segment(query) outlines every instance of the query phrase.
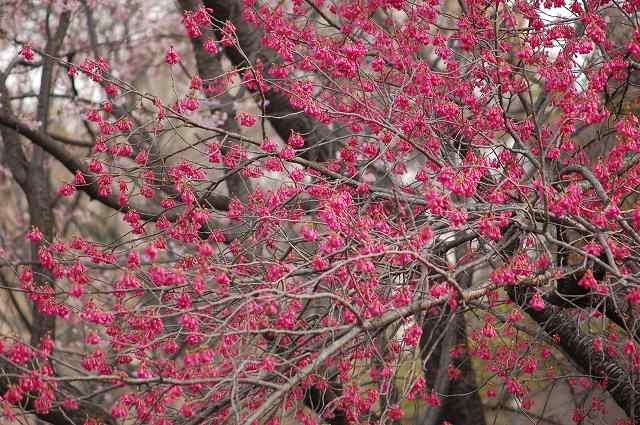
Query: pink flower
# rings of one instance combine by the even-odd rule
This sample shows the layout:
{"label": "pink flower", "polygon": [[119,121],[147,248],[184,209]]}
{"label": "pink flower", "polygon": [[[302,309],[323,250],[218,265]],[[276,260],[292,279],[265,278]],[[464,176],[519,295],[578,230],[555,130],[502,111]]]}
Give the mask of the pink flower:
{"label": "pink flower", "polygon": [[126,132],[130,131],[133,127],[133,124],[130,119],[129,119],[125,117],[116,122],[116,127],[122,132]]}
{"label": "pink flower", "polygon": [[101,173],[105,171],[105,167],[103,163],[95,159],[94,159],[90,162],[89,169],[90,171],[97,174]]}
{"label": "pink flower", "polygon": [[219,53],[219,48],[215,41],[216,40],[208,39],[203,44],[203,48],[210,54],[214,55],[218,53]]}
{"label": "pink flower", "polygon": [[41,352],[45,355],[47,356],[51,354],[52,353],[55,346],[54,342],[49,335],[45,335],[42,339],[40,343]]}
{"label": "pink flower", "polygon": [[492,325],[488,324],[486,324],[482,329],[482,333],[484,337],[491,338],[492,338],[498,335],[497,334],[496,330]]}
{"label": "pink flower", "polygon": [[640,305],[640,289],[632,289],[627,295],[627,300],[632,304]]}
{"label": "pink flower", "polygon": [[529,306],[535,311],[541,311],[545,309],[545,303],[541,296],[537,293],[532,296],[532,297],[529,301]]}
{"label": "pink flower", "polygon": [[506,383],[507,391],[511,394],[515,396],[520,398],[524,396],[525,394],[525,390],[523,386],[517,381],[513,379],[509,378]]}
{"label": "pink flower", "polygon": [[404,416],[404,412],[399,405],[393,405],[388,408],[388,415],[390,419],[395,421],[400,419]]}
{"label": "pink flower", "polygon": [[75,186],[69,183],[65,183],[59,188],[58,193],[62,196],[66,197],[70,196],[76,192],[76,190]]}
{"label": "pink flower", "polygon": [[306,241],[316,241],[318,237],[318,233],[315,229],[305,226],[301,229],[301,233],[303,237]]}
{"label": "pink flower", "polygon": [[283,149],[278,153],[279,157],[285,160],[290,160],[294,158],[295,156],[295,152],[291,147],[287,147]]}
{"label": "pink flower", "polygon": [[119,90],[117,86],[114,84],[109,84],[105,87],[105,91],[108,97],[113,97],[117,96]]}
{"label": "pink flower", "polygon": [[180,62],[181,58],[177,51],[175,50],[173,46],[171,46],[167,51],[165,56],[165,60],[167,64],[172,65],[174,65]]}
{"label": "pink flower", "polygon": [[30,62],[33,60],[35,55],[30,43],[26,43],[21,49],[19,52],[19,54],[25,61]]}
{"label": "pink flower", "polygon": [[226,273],[221,272],[216,275],[216,282],[220,285],[228,285],[231,283],[231,279],[229,277]]}
{"label": "pink flower", "polygon": [[144,379],[148,379],[152,377],[152,375],[150,371],[143,365],[141,365],[139,369],[136,372],[136,376],[139,378]]}
{"label": "pink flower", "polygon": [[288,145],[295,149],[299,149],[304,147],[305,143],[303,138],[302,137],[299,133],[292,132],[290,136],[287,141]]}
{"label": "pink flower", "polygon": [[33,242],[39,242],[43,240],[44,239],[44,235],[43,234],[38,228],[34,226],[26,235],[27,239]]}
{"label": "pink flower", "polygon": [[636,346],[632,340],[627,340],[624,345],[623,350],[626,355],[631,355],[635,353],[637,349]]}
{"label": "pink flower", "polygon": [[404,343],[408,346],[416,346],[418,343],[422,335],[422,329],[418,326],[414,324],[406,331],[403,339]]}
{"label": "pink flower", "polygon": [[24,284],[28,285],[32,283],[33,283],[33,273],[31,267],[24,267],[19,277],[19,280]]}
{"label": "pink flower", "polygon": [[82,172],[78,170],[75,175],[74,178],[74,183],[77,187],[78,186],[86,184],[86,181]]}
{"label": "pink flower", "polygon": [[200,106],[199,102],[196,98],[192,96],[188,96],[186,99],[181,102],[181,106],[185,109],[192,112],[197,110]]}
{"label": "pink flower", "polygon": [[313,258],[312,262],[312,266],[315,271],[320,271],[328,269],[329,263],[324,257],[317,256]]}
{"label": "pink flower", "polygon": [[257,121],[256,119],[253,115],[246,112],[241,112],[237,114],[238,123],[239,122],[241,126],[251,128],[249,127],[253,127],[256,123]]}
{"label": "pink flower", "polygon": [[593,290],[591,289],[596,289],[598,285],[598,281],[594,278],[593,273],[591,269],[587,270],[583,277],[579,280],[578,285],[586,289]]}
{"label": "pink flower", "polygon": [[[271,153],[275,152],[278,148],[278,144],[275,142],[269,139],[265,139],[262,143],[261,145],[261,149],[266,152]],[[639,220],[640,223],[640,218]],[[640,217],[640,213],[639,216]]]}
{"label": "pink flower", "polygon": [[91,122],[93,122],[98,123],[102,121],[102,118],[98,110],[93,109],[93,110],[88,111],[85,116],[85,119]]}
{"label": "pink flower", "polygon": [[594,351],[602,352],[603,350],[603,341],[601,337],[597,337],[593,339],[592,347],[593,346]]}
{"label": "pink flower", "polygon": [[61,404],[64,408],[70,410],[77,410],[79,407],[79,402],[73,399],[64,399]]}
{"label": "pink flower", "polygon": [[101,134],[106,135],[110,135],[114,133],[114,126],[110,123],[106,121],[99,122],[99,126]]}
{"label": "pink flower", "polygon": [[23,397],[23,393],[16,387],[11,385],[2,397],[5,400],[10,404],[16,404],[21,401]]}
{"label": "pink flower", "polygon": [[125,405],[121,403],[117,403],[112,407],[111,411],[111,415],[115,418],[123,418],[127,417],[129,413],[128,409]]}
{"label": "pink flower", "polygon": [[146,164],[148,160],[149,154],[147,151],[140,151],[136,156],[134,160],[135,160],[135,162],[142,165]]}
{"label": "pink flower", "polygon": [[198,75],[194,75],[191,79],[190,86],[189,88],[194,90],[198,90],[202,89],[203,85],[203,81],[202,80]]}
{"label": "pink flower", "polygon": [[435,298],[439,298],[445,295],[449,292],[449,289],[447,285],[443,283],[431,287],[430,290],[430,295]]}
{"label": "pink flower", "polygon": [[270,356],[265,356],[262,362],[262,369],[267,372],[273,372],[276,368],[277,364],[274,359]]}

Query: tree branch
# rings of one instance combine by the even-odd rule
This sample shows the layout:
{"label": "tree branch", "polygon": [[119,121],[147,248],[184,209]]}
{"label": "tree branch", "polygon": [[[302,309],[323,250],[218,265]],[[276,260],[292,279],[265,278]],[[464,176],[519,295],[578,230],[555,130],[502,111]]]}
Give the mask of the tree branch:
{"label": "tree branch", "polygon": [[[273,127],[281,138],[286,141],[293,131],[301,134],[305,140],[306,150],[302,156],[307,159],[320,162],[329,160],[334,158],[336,151],[335,143],[329,142],[333,132],[329,127],[316,121],[302,112],[291,107],[288,98],[282,93],[272,89],[263,93],[266,103],[265,110]],[[212,15],[220,23],[231,21],[235,27],[238,45],[226,48],[225,53],[235,67],[239,68],[253,65],[257,58],[261,58],[263,63],[266,64],[263,74],[264,78],[268,80],[269,76],[267,72],[268,65],[279,62],[276,53],[263,47],[260,40],[264,32],[242,20],[241,13],[243,6],[240,0],[204,0],[202,4],[213,9]]]}
{"label": "tree branch", "polygon": [[637,406],[638,398],[636,394],[638,390],[633,383],[637,380],[636,374],[632,374],[619,365],[617,361],[606,353],[594,350],[593,337],[584,334],[573,318],[562,309],[554,306],[547,306],[543,311],[537,311],[531,308],[528,303],[533,293],[533,289],[514,286],[509,286],[507,291],[511,300],[518,304],[548,335],[557,335],[559,339],[559,346],[566,354],[569,359],[588,376],[602,381],[607,390],[615,401],[635,423],[640,423],[640,410]]}
{"label": "tree branch", "polygon": [[[39,419],[53,425],[76,425],[83,424],[89,418],[93,418],[98,420],[105,425],[116,425],[116,422],[108,413],[98,406],[88,401],[81,398],[78,390],[67,383],[60,383],[58,386],[60,392],[73,395],[79,402],[79,409],[72,410],[61,407],[53,408],[49,413],[37,413],[35,405],[36,396],[30,395],[25,396],[22,406],[22,411],[31,412]],[[19,376],[21,372],[1,357],[0,360],[0,370],[3,372],[0,375],[0,394],[4,394],[10,386],[17,384],[17,380],[13,379],[8,376],[12,375]]]}
{"label": "tree branch", "polygon": [[[0,125],[16,133],[25,137],[33,143],[41,148],[52,156],[66,168],[70,173],[74,174],[79,170],[84,176],[89,178],[89,184],[77,187],[89,195],[91,199],[96,200],[113,209],[125,213],[131,209],[127,206],[121,207],[118,202],[114,197],[104,197],[99,194],[97,185],[95,181],[91,181],[92,174],[86,165],[47,134],[40,131],[32,129],[27,125],[15,117],[4,111],[0,111]],[[156,220],[159,216],[160,212],[155,213],[141,211],[141,217],[145,220]]]}

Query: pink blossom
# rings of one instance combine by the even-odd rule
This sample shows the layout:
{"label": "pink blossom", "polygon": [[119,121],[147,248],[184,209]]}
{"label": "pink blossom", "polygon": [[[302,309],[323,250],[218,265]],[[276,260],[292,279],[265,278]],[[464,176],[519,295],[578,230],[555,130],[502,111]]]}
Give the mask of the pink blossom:
{"label": "pink blossom", "polygon": [[40,242],[44,239],[44,235],[43,234],[37,227],[33,226],[31,230],[26,234],[26,238],[31,241],[34,242]]}
{"label": "pink blossom", "polygon": [[170,46],[165,55],[165,62],[170,65],[174,65],[180,62],[181,58],[177,51],[175,50],[173,46]]}
{"label": "pink blossom", "polygon": [[305,143],[304,140],[300,134],[293,132],[292,132],[287,141],[288,145],[295,149],[299,149],[304,147]]}
{"label": "pink blossom", "polygon": [[531,308],[535,311],[541,311],[545,309],[545,303],[542,298],[538,293],[535,293],[531,298],[528,303]]}
{"label": "pink blossom", "polygon": [[35,54],[30,44],[28,43],[24,45],[23,45],[20,51],[19,50],[19,54],[25,61],[30,62],[34,60]]}
{"label": "pink blossom", "polygon": [[241,112],[237,114],[237,119],[241,126],[246,127],[253,127],[256,123],[257,122],[255,117],[249,113],[245,112]]}

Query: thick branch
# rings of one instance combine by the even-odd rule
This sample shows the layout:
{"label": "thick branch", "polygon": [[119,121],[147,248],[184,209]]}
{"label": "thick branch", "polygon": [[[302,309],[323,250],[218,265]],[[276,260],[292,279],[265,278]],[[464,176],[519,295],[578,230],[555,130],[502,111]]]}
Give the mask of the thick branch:
{"label": "thick branch", "polygon": [[[46,164],[46,154],[42,147],[35,145],[29,162],[27,178],[23,188],[28,202],[31,225],[37,227],[49,242],[53,239],[55,224],[51,203],[49,169]],[[58,26],[53,37],[48,39],[45,49],[36,114],[36,119],[40,124],[42,131],[46,133],[49,119],[51,94],[54,77],[54,57],[58,55],[71,21],[71,11],[65,11],[60,16]],[[40,313],[34,305],[32,309],[33,317],[31,339],[31,345],[37,345],[44,336],[48,334],[55,338],[55,316]],[[35,264],[34,269],[35,275],[44,276],[51,280],[50,272],[40,264]],[[32,243],[31,248],[32,259],[38,258],[39,243]]]}
{"label": "thick branch", "polygon": [[[96,405],[85,400],[81,399],[81,395],[78,390],[65,383],[61,383],[58,390],[65,394],[72,394],[79,402],[79,408],[75,410],[58,407],[47,413],[37,413],[35,406],[35,396],[27,396],[22,405],[23,410],[34,413],[37,418],[52,425],[74,425],[83,424],[89,418],[98,419],[103,425],[115,425],[116,423],[109,414]],[[20,371],[0,357],[0,369],[3,373],[0,377],[0,395],[4,394],[10,386],[17,385],[17,380],[8,377],[11,375],[20,376]]]}
{"label": "thick branch", "polygon": [[603,381],[607,390],[615,401],[635,423],[640,423],[640,410],[636,405],[639,399],[636,395],[637,389],[634,384],[638,376],[630,373],[618,364],[616,360],[604,352],[594,350],[593,338],[582,331],[574,319],[563,309],[549,305],[543,311],[537,311],[529,307],[528,301],[533,294],[532,288],[522,288],[514,286],[508,289],[509,296],[514,302],[518,303],[529,316],[534,319],[543,330],[550,335],[557,335],[559,339],[559,346],[566,354],[569,359],[587,375]]}
{"label": "thick branch", "polygon": [[[332,159],[335,155],[335,143],[329,143],[333,131],[328,127],[307,116],[301,111],[292,108],[287,97],[282,93],[272,89],[265,92],[264,96],[266,101],[265,110],[273,127],[283,140],[287,140],[293,130],[304,137],[307,148],[311,148],[304,153],[303,157],[315,161],[326,161]],[[263,35],[263,31],[243,21],[241,14],[243,5],[241,0],[203,0],[204,5],[213,9],[213,16],[220,24],[228,20],[235,25],[238,45],[224,49],[225,53],[235,67],[239,68],[252,65],[259,58],[266,64],[278,63],[277,55],[272,51],[263,47],[260,41]],[[264,71],[263,77],[268,80],[270,76]]]}
{"label": "thick branch", "polygon": [[[459,425],[485,425],[484,410],[476,382],[475,373],[473,369],[467,345],[466,322],[463,312],[444,307],[440,313],[427,312],[422,322],[422,336],[420,340],[420,352],[426,383],[433,383],[431,389],[444,398],[441,406],[430,408],[422,425],[434,425],[447,421]],[[460,285],[467,290],[471,285],[474,272],[470,270],[463,273],[460,279]],[[462,374],[459,380],[451,380],[448,375],[448,368],[450,364],[461,370]],[[464,354],[456,359],[451,359],[450,352],[455,346],[464,347]],[[459,252],[457,257],[461,257],[463,252]]]}
{"label": "thick branch", "polygon": [[[288,392],[301,382],[305,378],[322,367],[328,358],[347,346],[362,334],[384,328],[399,320],[444,304],[448,301],[450,297],[441,297],[443,298],[422,300],[405,307],[395,309],[381,316],[365,321],[341,335],[331,344],[319,352],[318,356],[283,385],[281,389],[271,394],[251,415],[244,423],[248,425],[259,419],[266,417]],[[479,288],[464,291],[463,298],[469,301],[485,296],[490,291],[497,287],[493,285],[486,285]],[[538,282],[530,282],[535,285]],[[521,284],[526,285],[527,281]]]}
{"label": "thick branch", "polygon": [[[0,125],[7,129],[25,137],[33,143],[41,148],[52,156],[64,166],[70,173],[75,174],[78,170],[86,177],[91,177],[92,173],[88,169],[86,165],[64,147],[47,134],[37,130],[32,129],[27,125],[5,111],[0,111]],[[78,188],[85,192],[92,198],[117,211],[127,212],[129,207],[121,207],[118,202],[114,197],[104,197],[99,194],[96,182],[89,179],[89,183]],[[159,213],[141,212],[142,218],[146,220],[154,220],[158,218]]]}
{"label": "thick branch", "polygon": [[[225,74],[219,58],[207,52],[204,48],[202,42],[210,36],[213,37],[209,30],[205,30],[205,32],[200,39],[192,39],[192,44],[199,76],[206,81],[212,81]],[[247,202],[251,189],[250,182],[239,173],[229,173],[229,177],[226,179],[229,195],[238,199],[243,202]],[[228,117],[224,124],[224,128],[235,133],[240,133],[240,128],[234,118],[235,114],[233,97],[226,93],[223,93],[215,97],[222,105],[219,109]],[[196,10],[201,4],[199,0],[179,0],[178,3],[183,10]],[[207,93],[207,97],[213,98],[213,94]],[[225,169],[228,172],[232,170]]]}

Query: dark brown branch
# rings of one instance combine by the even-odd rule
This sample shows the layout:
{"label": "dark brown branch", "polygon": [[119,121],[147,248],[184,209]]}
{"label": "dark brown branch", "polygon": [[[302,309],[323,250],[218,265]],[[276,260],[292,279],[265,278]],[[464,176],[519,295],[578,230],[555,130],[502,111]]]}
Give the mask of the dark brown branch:
{"label": "dark brown branch", "polygon": [[605,352],[595,351],[592,337],[584,333],[573,318],[563,309],[553,306],[547,306],[543,311],[537,311],[531,308],[528,303],[535,289],[512,286],[508,288],[509,297],[520,306],[548,335],[557,335],[560,347],[571,361],[586,375],[601,381],[606,385],[606,389],[615,401],[635,423],[640,423],[640,410],[637,405],[639,400],[635,383],[638,377],[621,367],[618,362]]}
{"label": "dark brown branch", "polygon": [[[74,399],[79,400],[79,409],[72,410],[61,407],[54,407],[49,413],[37,413],[35,406],[35,396],[27,395],[21,405],[24,412],[32,412],[39,419],[52,425],[74,425],[83,424],[89,418],[98,419],[103,425],[116,425],[115,420],[105,411],[100,407],[86,400],[82,399],[81,395],[77,389],[66,383],[61,383],[58,389],[62,394],[71,395]],[[0,375],[0,394],[4,394],[10,386],[17,384],[17,380],[9,377],[21,375],[20,370],[18,370],[4,359],[0,357],[0,369],[2,372]]]}
{"label": "dark brown branch", "polygon": [[[206,31],[200,39],[192,39],[192,44],[199,76],[206,81],[212,81],[225,74],[221,63],[218,57],[212,55],[205,50],[202,43],[208,36],[214,37],[214,34],[208,34],[212,31]],[[251,187],[250,182],[239,173],[228,173],[229,177],[226,179],[229,195],[242,201],[246,202],[251,191]],[[240,128],[238,124],[235,120],[234,100],[228,93],[223,93],[215,97],[222,104],[218,109],[228,117],[223,127],[227,130],[236,133],[240,134]],[[178,3],[183,10],[196,10],[201,4],[199,0],[179,0]],[[212,98],[211,94],[207,94],[207,97]]]}
{"label": "dark brown branch", "polygon": [[[43,234],[46,240],[51,241],[55,232],[55,222],[51,205],[51,198],[49,169],[46,165],[46,154],[42,147],[35,145],[28,166],[27,178],[23,188],[28,202],[31,225],[37,227]],[[54,70],[55,60],[66,36],[71,20],[71,11],[65,11],[60,15],[58,25],[53,36],[48,39],[45,47],[36,114],[36,119],[39,123],[43,132],[47,131],[50,111],[51,95],[54,79]],[[35,347],[47,333],[55,339],[55,316],[43,314],[34,306],[32,310],[33,318],[32,322],[31,343]],[[48,282],[39,282],[43,284],[52,284],[49,270],[45,269],[41,264],[35,264],[34,273],[39,276],[46,276]],[[38,257],[39,243],[35,243],[30,246],[33,260]]]}
{"label": "dark brown branch", "polygon": [[[466,320],[462,311],[452,312],[449,307],[443,307],[441,312],[427,312],[422,322],[422,336],[420,340],[420,350],[424,375],[427,382],[432,384],[431,389],[444,398],[441,406],[430,408],[422,425],[433,425],[448,421],[453,424],[466,425],[481,425],[485,424],[483,404],[479,394],[474,371],[467,345]],[[461,276],[460,284],[466,289],[470,288],[472,281],[472,271],[467,271]],[[462,373],[460,379],[451,380],[448,375],[448,365],[456,366]],[[464,347],[464,354],[456,359],[451,359],[450,352],[455,346]]]}
{"label": "dark brown branch", "polygon": [[[52,156],[64,166],[70,173],[75,174],[78,170],[88,179],[89,183],[78,187],[92,198],[117,211],[127,212],[129,208],[120,206],[117,200],[113,197],[104,197],[99,194],[97,185],[95,181],[91,181],[92,174],[84,163],[78,159],[63,146],[57,142],[49,135],[40,131],[32,129],[27,125],[8,113],[0,110],[0,126],[26,138],[41,148]],[[141,215],[144,220],[156,220],[160,214],[141,211]]]}
{"label": "dark brown branch", "polygon": [[[204,80],[213,80],[225,74],[219,59],[205,51],[202,44],[203,39],[214,35],[205,33],[201,39],[192,40],[194,53],[199,76]],[[305,404],[312,409],[321,414],[341,396],[341,384],[335,379],[330,379],[331,387],[324,391],[312,388],[305,393]],[[226,179],[229,195],[246,202],[250,192],[250,184],[239,172],[229,172]],[[222,105],[221,110],[228,118],[224,126],[228,130],[234,133],[240,133],[239,125],[233,118],[235,114],[233,98],[229,94],[224,93],[216,98]],[[347,425],[346,415],[340,410],[334,410],[332,418],[326,421],[332,425]],[[198,0],[179,0],[178,4],[184,10],[196,10],[202,3]],[[259,48],[259,45],[252,43],[248,48]],[[299,114],[296,119],[305,120]],[[287,137],[291,130],[286,130]],[[241,59],[236,57],[237,61]]]}
{"label": "dark brown branch", "polygon": [[58,141],[67,145],[73,146],[84,147],[92,147],[94,143],[90,142],[84,141],[71,138],[61,135],[57,134],[49,133],[52,138]]}
{"label": "dark brown branch", "polygon": [[[293,130],[304,137],[307,149],[303,155],[304,158],[320,162],[329,160],[334,158],[336,150],[335,143],[331,143],[332,130],[328,127],[307,116],[302,112],[291,107],[288,98],[282,93],[273,89],[263,92],[266,101],[265,110],[274,129],[283,140],[287,140]],[[263,47],[260,41],[263,35],[263,31],[243,21],[241,15],[243,5],[240,0],[204,0],[204,6],[213,8],[213,16],[218,23],[223,23],[228,20],[234,24],[238,41],[238,46],[226,48],[225,53],[235,67],[239,68],[253,65],[259,57],[266,66],[263,75],[266,80],[270,79],[266,72],[269,65],[278,62],[277,55],[272,51]]]}

